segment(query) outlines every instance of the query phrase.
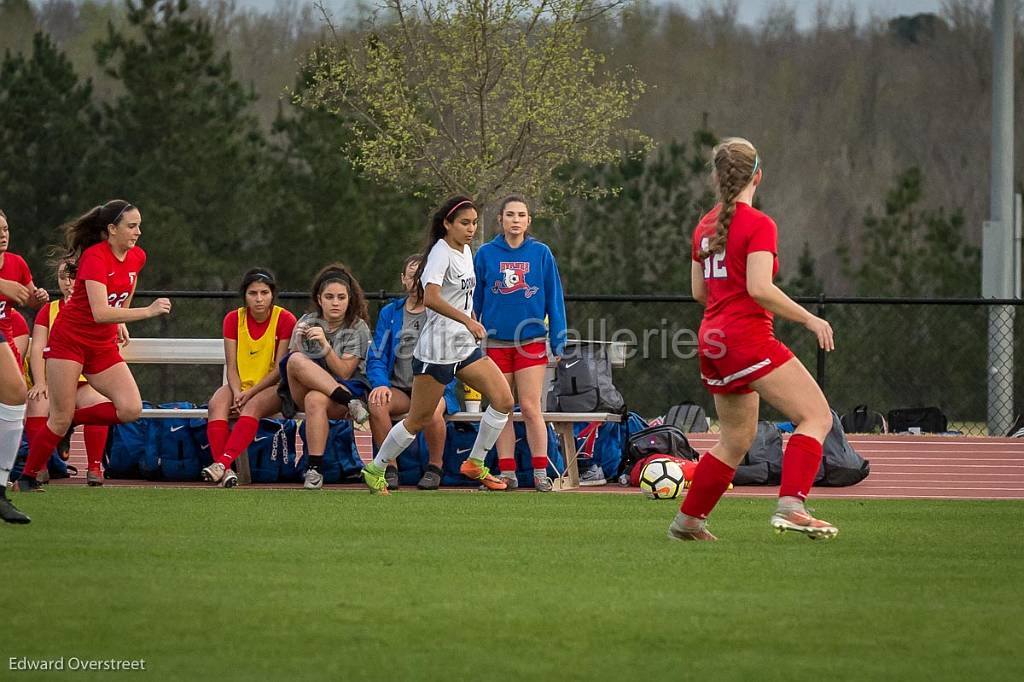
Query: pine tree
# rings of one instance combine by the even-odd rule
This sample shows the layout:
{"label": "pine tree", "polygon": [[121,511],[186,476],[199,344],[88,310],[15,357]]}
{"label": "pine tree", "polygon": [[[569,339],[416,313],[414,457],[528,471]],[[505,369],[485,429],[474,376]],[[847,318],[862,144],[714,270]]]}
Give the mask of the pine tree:
{"label": "pine tree", "polygon": [[[265,207],[259,242],[253,245],[255,253],[267,253],[275,244],[294,243],[298,246],[292,253],[279,253],[275,265],[279,279],[289,288],[304,289],[320,266],[332,261],[347,263],[366,290],[396,290],[402,263],[406,256],[421,249],[430,206],[425,200],[380,184],[357,169],[351,161],[337,153],[352,140],[349,123],[341,116],[313,107],[294,108],[282,106],[274,123],[269,165],[261,195]],[[305,86],[305,74],[301,74],[296,89],[300,93]]]}
{"label": "pine tree", "polygon": [[5,150],[6,162],[0,165],[1,208],[7,213],[12,231],[12,249],[25,255],[33,269],[38,283],[53,285],[51,278],[38,271],[44,262],[46,246],[56,240],[55,227],[84,208],[89,164],[103,149],[98,139],[99,115],[93,103],[91,82],[80,82],[65,55],[58,50],[47,35],[35,33],[30,55],[6,55],[0,67],[0,148]]}
{"label": "pine tree", "polygon": [[700,216],[714,205],[714,196],[707,181],[707,152],[718,142],[709,130],[703,128],[694,133],[691,142],[671,141],[648,153],[625,152],[619,162],[595,167],[575,166],[562,169],[557,184],[564,186],[579,184],[606,189],[609,193],[601,199],[561,198],[560,202],[567,214],[553,219],[541,219],[537,230],[548,229],[553,247],[559,255],[560,270],[573,292],[598,291],[604,293],[688,293],[690,289],[690,239]]}
{"label": "pine tree", "polygon": [[798,259],[796,274],[786,280],[782,287],[789,296],[816,296],[824,291],[824,285],[822,280],[817,274],[815,260],[810,251],[810,246],[808,242],[804,242],[802,251]]}
{"label": "pine tree", "polygon": [[230,54],[218,54],[209,23],[189,15],[187,0],[128,0],[127,24],[119,29],[109,24],[107,37],[96,46],[99,63],[123,87],[123,93],[106,110],[108,141],[105,157],[107,164],[97,183],[97,202],[117,196],[138,204],[143,214],[143,246],[151,256],[145,279],[145,288],[217,288],[233,284],[246,265],[243,259],[253,216],[265,142],[250,108],[255,98],[233,78]]}
{"label": "pine tree", "polygon": [[851,278],[858,294],[872,296],[952,296],[969,297],[978,295],[980,286],[980,250],[966,242],[963,213],[959,208],[947,213],[946,208],[922,208],[924,176],[918,168],[912,167],[897,177],[895,184],[886,195],[883,212],[879,216],[869,209],[863,221],[863,230],[858,237],[860,248],[855,250],[849,243],[841,244],[838,250],[844,273]]}

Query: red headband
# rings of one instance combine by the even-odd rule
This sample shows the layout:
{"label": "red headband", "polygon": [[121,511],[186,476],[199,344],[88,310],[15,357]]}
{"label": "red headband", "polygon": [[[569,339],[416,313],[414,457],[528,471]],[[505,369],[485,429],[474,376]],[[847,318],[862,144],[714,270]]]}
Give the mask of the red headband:
{"label": "red headband", "polygon": [[448,221],[455,211],[461,207],[468,204],[472,206],[473,202],[470,200],[463,200],[455,205],[447,214],[444,220]]}

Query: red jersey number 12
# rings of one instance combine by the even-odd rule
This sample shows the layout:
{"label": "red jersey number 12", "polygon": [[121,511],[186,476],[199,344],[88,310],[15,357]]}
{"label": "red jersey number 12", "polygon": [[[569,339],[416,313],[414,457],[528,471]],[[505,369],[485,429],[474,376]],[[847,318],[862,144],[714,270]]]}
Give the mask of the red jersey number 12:
{"label": "red jersey number 12", "polygon": [[[703,260],[704,274],[704,279],[723,279],[727,278],[727,271],[725,265],[725,252],[723,248],[721,252],[711,254],[708,258]],[[709,237],[704,237],[701,241],[701,249],[707,251],[709,244]]]}

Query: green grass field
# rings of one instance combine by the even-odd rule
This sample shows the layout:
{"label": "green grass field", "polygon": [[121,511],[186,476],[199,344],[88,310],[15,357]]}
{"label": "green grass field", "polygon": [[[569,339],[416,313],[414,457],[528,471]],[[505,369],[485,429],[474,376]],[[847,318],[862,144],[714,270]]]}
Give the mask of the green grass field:
{"label": "green grass field", "polygon": [[[771,500],[724,499],[711,525],[719,543],[677,543],[664,537],[676,504],[623,495],[442,493],[405,492],[383,499],[357,491],[148,489],[53,487],[44,495],[15,497],[33,521],[29,527],[2,527],[2,570],[9,582],[0,679],[31,679],[39,673],[8,674],[8,658],[146,659],[146,672],[116,672],[117,678],[247,680],[686,679],[719,680],[1024,679],[1024,502],[818,501],[814,507],[843,531],[831,543],[773,534],[767,524]],[[66,673],[78,679],[108,679],[113,673]]]}

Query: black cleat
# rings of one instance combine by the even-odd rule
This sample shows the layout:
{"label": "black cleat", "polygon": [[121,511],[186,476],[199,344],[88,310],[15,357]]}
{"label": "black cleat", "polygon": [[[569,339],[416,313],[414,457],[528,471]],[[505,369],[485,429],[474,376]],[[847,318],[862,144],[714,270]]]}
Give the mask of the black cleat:
{"label": "black cleat", "polygon": [[16,484],[18,491],[23,493],[30,492],[37,492],[41,493],[46,491],[45,490],[40,482],[33,478],[30,478],[23,475],[19,479]]}
{"label": "black cleat", "polygon": [[27,524],[31,522],[30,518],[19,510],[5,497],[0,497],[0,518],[5,522],[13,524]]}

